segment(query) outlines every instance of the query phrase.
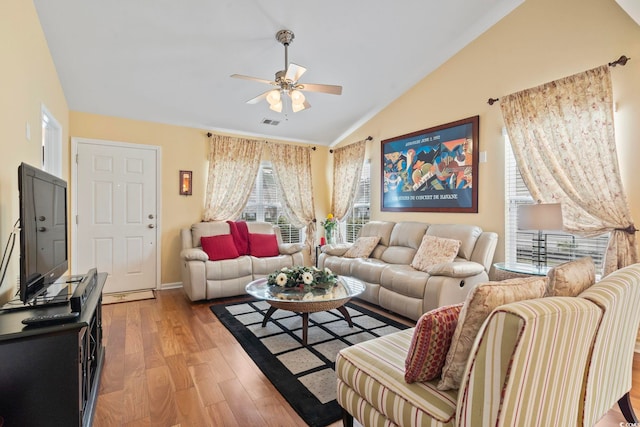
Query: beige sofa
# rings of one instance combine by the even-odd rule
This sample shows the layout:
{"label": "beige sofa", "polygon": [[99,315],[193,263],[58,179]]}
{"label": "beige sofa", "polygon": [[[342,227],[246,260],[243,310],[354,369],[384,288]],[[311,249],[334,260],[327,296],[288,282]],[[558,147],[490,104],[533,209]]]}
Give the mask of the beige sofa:
{"label": "beige sofa", "polygon": [[303,265],[303,244],[283,244],[279,228],[269,223],[259,222],[247,222],[249,233],[270,234],[275,234],[277,238],[279,254],[275,256],[265,257],[257,257],[249,255],[243,255],[236,258],[213,261],[209,260],[207,253],[202,248],[201,241],[202,237],[230,234],[230,225],[223,221],[194,223],[190,228],[181,230],[182,249],[180,254],[183,288],[190,300],[194,301],[241,295],[245,294],[245,286],[253,280],[264,277],[276,270],[286,266]]}
{"label": "beige sofa", "polygon": [[339,353],[336,364],[338,402],[344,409],[344,426],[351,426],[354,416],[363,426],[526,426],[592,426],[617,402],[630,426],[638,422],[628,399],[632,381],[632,368],[635,340],[640,318],[640,263],[613,273],[575,297],[548,297],[516,302],[499,306],[491,312],[482,325],[472,345],[459,389],[443,391],[437,388],[438,380],[408,383],[404,379],[405,363],[414,329],[409,329],[349,347]]}
{"label": "beige sofa", "polygon": [[[349,248],[349,244],[324,245],[318,259],[318,267],[328,268],[338,275],[352,276],[365,282],[366,290],[359,298],[417,321],[423,313],[438,307],[463,302],[470,289],[479,283],[488,281],[488,273],[491,267],[498,238],[497,233],[485,232],[479,227],[471,225],[431,224],[416,222],[391,222],[373,221],[364,225],[358,237],[380,236],[380,241],[368,258],[347,258],[343,256]],[[426,272],[414,269],[410,265],[425,234],[433,236],[459,240],[461,244],[457,256],[454,261]]]}

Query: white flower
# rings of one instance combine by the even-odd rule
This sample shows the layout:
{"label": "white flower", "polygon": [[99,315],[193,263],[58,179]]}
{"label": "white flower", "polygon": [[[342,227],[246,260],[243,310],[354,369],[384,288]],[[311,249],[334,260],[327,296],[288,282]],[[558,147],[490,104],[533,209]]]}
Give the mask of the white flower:
{"label": "white flower", "polygon": [[276,278],[276,281],[277,285],[281,286],[285,286],[287,282],[288,278],[286,274],[284,273],[279,273]]}
{"label": "white flower", "polygon": [[304,284],[308,285],[312,284],[314,279],[313,275],[309,272],[304,272],[302,276],[302,281],[303,279]]}
{"label": "white flower", "polygon": [[332,271],[328,268],[326,266],[324,270],[325,274],[332,274]]}

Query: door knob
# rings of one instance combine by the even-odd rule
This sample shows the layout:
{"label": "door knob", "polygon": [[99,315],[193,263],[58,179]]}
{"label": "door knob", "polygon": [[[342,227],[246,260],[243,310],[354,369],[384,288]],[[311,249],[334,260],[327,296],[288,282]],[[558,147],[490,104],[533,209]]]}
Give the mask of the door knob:
{"label": "door knob", "polygon": [[149,223],[148,228],[152,229],[155,228],[155,225],[153,224],[150,224]]}
{"label": "door knob", "polygon": [[154,215],[153,214],[149,214],[148,217],[150,219],[154,219]]}

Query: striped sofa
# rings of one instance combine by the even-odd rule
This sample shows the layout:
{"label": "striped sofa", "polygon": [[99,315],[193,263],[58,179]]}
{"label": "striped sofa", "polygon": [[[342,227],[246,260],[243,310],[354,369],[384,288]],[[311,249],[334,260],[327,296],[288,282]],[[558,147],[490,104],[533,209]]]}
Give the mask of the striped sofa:
{"label": "striped sofa", "polygon": [[561,426],[593,426],[617,401],[629,423],[636,422],[629,400],[634,345],[640,317],[640,263],[612,273],[577,297],[549,297],[506,304],[494,310],[484,323],[474,343],[459,390],[440,391],[436,387],[438,380],[408,384],[404,380],[404,366],[413,331],[409,329],[346,348],[339,353],[336,362],[338,402],[344,410],[345,426],[352,425],[354,416],[363,426]]}

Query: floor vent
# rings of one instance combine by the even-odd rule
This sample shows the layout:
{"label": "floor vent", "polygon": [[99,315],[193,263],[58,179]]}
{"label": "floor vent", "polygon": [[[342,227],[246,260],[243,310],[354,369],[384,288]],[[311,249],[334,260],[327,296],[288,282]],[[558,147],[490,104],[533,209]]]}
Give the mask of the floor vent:
{"label": "floor vent", "polygon": [[263,124],[275,126],[279,125],[280,121],[278,120],[268,119],[264,118],[261,123]]}

